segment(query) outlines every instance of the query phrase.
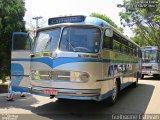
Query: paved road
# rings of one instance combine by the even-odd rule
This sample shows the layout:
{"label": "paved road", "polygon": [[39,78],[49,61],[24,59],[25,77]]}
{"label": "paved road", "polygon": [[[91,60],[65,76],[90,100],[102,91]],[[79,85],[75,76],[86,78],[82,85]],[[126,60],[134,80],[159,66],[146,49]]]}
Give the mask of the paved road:
{"label": "paved road", "polygon": [[[77,119],[104,119],[108,118],[110,119],[114,117],[113,115],[118,114],[160,114],[160,80],[156,80],[151,77],[148,77],[144,79],[139,81],[139,86],[136,88],[129,87],[121,92],[119,98],[118,102],[113,106],[106,105],[93,101],[74,101],[76,100],[59,101],[55,99],[48,99],[50,98],[34,95],[30,95],[30,94],[25,98],[20,98],[19,95],[16,95],[16,100],[13,102],[6,102],[6,98],[4,97],[0,97],[0,113],[4,114],[0,117],[0,119],[5,119],[6,116],[11,117],[18,118],[18,120],[23,118],[24,119],[29,120],[29,118],[42,120],[53,119],[57,120],[58,119],[65,119],[69,118],[74,120]],[[22,114],[17,116],[13,116],[13,114]],[[11,115],[9,116],[5,115],[6,113]]]}

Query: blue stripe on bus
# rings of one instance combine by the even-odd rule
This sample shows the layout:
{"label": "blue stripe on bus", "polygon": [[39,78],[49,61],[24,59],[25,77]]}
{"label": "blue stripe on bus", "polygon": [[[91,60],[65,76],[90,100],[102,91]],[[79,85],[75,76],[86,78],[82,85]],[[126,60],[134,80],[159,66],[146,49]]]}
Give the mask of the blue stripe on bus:
{"label": "blue stripe on bus", "polygon": [[24,69],[22,65],[17,63],[12,63],[11,66],[11,75],[24,75]]}
{"label": "blue stripe on bus", "polygon": [[84,58],[86,59],[82,58],[58,58],[54,60],[49,58],[50,59],[46,58],[35,58],[30,61],[35,62],[41,62],[46,64],[50,66],[51,67],[55,68],[56,67],[63,64],[77,62],[101,62],[103,61],[98,59],[94,59]]}
{"label": "blue stripe on bus", "polygon": [[[44,58],[33,58],[32,57],[31,62],[39,62],[44,63],[51,67],[52,68],[56,67],[63,64],[77,62],[104,62],[103,60],[97,59],[93,58],[95,59],[91,58],[61,58],[53,59],[46,57],[42,57]],[[30,59],[29,59],[25,58],[27,59],[21,58],[23,59],[19,58],[13,58],[12,61],[30,61]],[[111,60],[105,60],[105,62],[108,62]]]}
{"label": "blue stripe on bus", "polygon": [[[51,67],[52,68],[54,68],[60,65],[68,63],[79,62],[116,62],[127,63],[130,61],[115,60],[105,59],[89,58],[60,58],[54,59],[47,57],[43,57],[41,58],[33,58],[31,59],[27,58],[29,59],[25,58],[13,58],[12,61],[23,61],[27,62],[28,61],[35,62],[39,62],[44,63]],[[132,63],[138,63],[136,62],[129,62]]]}
{"label": "blue stripe on bus", "polygon": [[18,86],[12,86],[12,90],[16,92],[29,92],[29,89],[27,88],[22,87]]}
{"label": "blue stripe on bus", "polygon": [[109,90],[107,93],[100,95],[99,99],[100,101],[105,99],[111,96],[113,92],[113,90]]}
{"label": "blue stripe on bus", "polygon": [[132,84],[134,82],[128,82],[126,83],[122,83],[120,89],[121,90],[122,90]]}
{"label": "blue stripe on bus", "polygon": [[97,100],[97,97],[95,96],[55,96],[56,98],[69,99],[82,100]]}

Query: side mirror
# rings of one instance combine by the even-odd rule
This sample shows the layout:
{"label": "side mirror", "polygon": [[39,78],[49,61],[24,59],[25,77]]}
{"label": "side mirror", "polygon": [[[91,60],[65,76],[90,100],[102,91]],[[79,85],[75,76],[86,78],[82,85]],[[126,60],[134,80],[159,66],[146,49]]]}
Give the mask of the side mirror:
{"label": "side mirror", "polygon": [[113,37],[113,32],[112,28],[106,28],[105,32],[105,36],[109,37]]}

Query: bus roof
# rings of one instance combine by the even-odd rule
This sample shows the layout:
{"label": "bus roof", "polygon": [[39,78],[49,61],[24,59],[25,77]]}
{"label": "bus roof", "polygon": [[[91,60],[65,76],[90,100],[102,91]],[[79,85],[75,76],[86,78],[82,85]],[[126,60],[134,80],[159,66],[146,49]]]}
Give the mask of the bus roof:
{"label": "bus roof", "polygon": [[91,25],[103,28],[110,27],[114,30],[113,31],[126,39],[132,43],[139,47],[139,45],[137,45],[134,41],[130,40],[127,36],[123,35],[120,31],[115,28],[107,22],[99,18],[87,16],[79,15],[75,15],[77,16],[67,16],[59,17],[49,18],[48,22],[48,26],[43,28],[38,29],[38,31],[39,31],[52,28],[56,26],[71,25]]}
{"label": "bus roof", "polygon": [[146,49],[147,50],[151,49],[149,50],[156,49],[156,50],[160,47],[156,46],[145,46],[143,47],[140,48],[144,50]]}
{"label": "bus roof", "polygon": [[[59,17],[49,18],[48,22],[48,26],[41,28],[37,29],[40,30],[45,28],[48,29],[46,28],[51,28],[55,26],[62,25],[68,25],[66,24],[71,25],[73,24],[84,25],[82,24],[87,25],[92,25],[102,27],[106,28],[104,27],[110,27],[111,25],[107,22],[99,18],[87,16],[77,15],[78,16],[73,16]],[[80,19],[77,19],[78,18]]]}

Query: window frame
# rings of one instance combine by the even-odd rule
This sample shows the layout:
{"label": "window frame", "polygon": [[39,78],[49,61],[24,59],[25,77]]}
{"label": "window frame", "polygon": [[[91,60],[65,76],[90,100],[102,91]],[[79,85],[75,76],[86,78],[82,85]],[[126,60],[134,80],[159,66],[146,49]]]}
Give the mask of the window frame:
{"label": "window frame", "polygon": [[[67,28],[87,28],[88,29],[95,28],[99,30],[99,48],[97,52],[82,52],[85,53],[96,54],[100,52],[101,48],[102,37],[100,36],[102,36],[102,32],[100,28],[96,26],[88,25],[72,25],[74,26],[70,25],[72,26],[63,26],[61,32],[60,38],[59,42],[58,47],[59,50],[65,52],[75,52],[73,51],[65,51],[60,49],[60,47],[62,40],[63,33],[66,27]],[[76,52],[77,52],[77,51],[76,50]]]}
{"label": "window frame", "polygon": [[[113,51],[120,52],[121,52],[122,40],[121,36],[118,34],[114,32],[113,34],[112,41],[112,47]],[[119,49],[114,49],[114,41],[119,44]],[[117,37],[119,39],[114,39],[114,37]]]}
{"label": "window frame", "polygon": [[[15,32],[14,34],[13,32],[12,39],[12,49],[11,47],[12,51],[20,51],[24,50],[27,51],[31,51],[32,49],[32,40],[28,33],[22,32]],[[15,49],[15,39],[14,41],[15,35],[25,35],[26,37],[26,39],[29,43],[29,49]]]}
{"label": "window frame", "polygon": [[[37,32],[36,37],[36,39],[34,41],[34,49],[31,51],[34,53],[40,53],[35,51],[35,47],[37,46],[37,37],[38,37],[40,32],[45,32],[50,31],[56,29],[60,29],[60,34],[58,39],[58,43],[56,49],[58,48],[60,39],[61,37],[62,29],[61,31],[62,28],[58,26],[58,28],[56,25],[56,27],[48,29],[42,30]],[[42,51],[45,52],[52,52],[54,50],[50,51]]]}

